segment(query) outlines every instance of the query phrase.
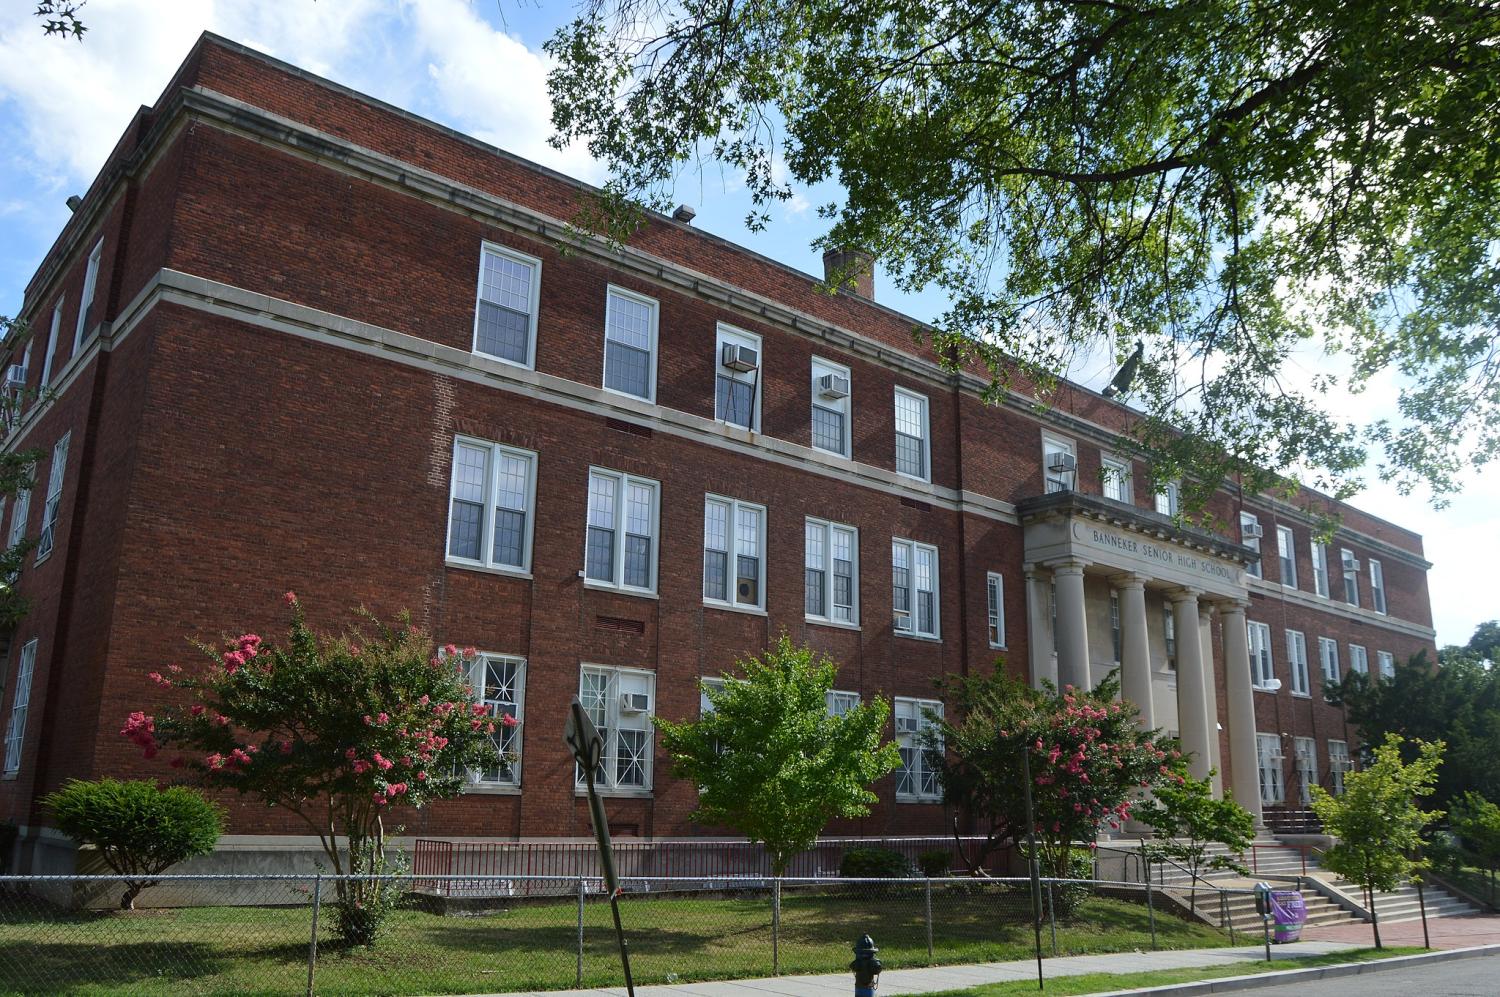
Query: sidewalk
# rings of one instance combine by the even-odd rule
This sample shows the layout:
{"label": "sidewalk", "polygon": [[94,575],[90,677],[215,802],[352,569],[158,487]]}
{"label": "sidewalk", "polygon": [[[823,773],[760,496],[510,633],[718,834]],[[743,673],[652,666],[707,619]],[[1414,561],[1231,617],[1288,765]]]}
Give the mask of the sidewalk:
{"label": "sidewalk", "polygon": [[[1436,950],[1465,948],[1500,944],[1500,916],[1483,914],[1428,917],[1428,928],[1432,948]],[[1365,947],[1373,946],[1372,926],[1364,921],[1340,924],[1304,927],[1302,935],[1304,941],[1327,942],[1331,941],[1350,942]],[[1420,920],[1380,923],[1380,934],[1385,946],[1423,946],[1422,924]]]}
{"label": "sidewalk", "polygon": [[[1263,947],[1243,947],[1143,952],[1049,958],[1042,960],[1045,979],[1101,972],[1121,974],[1167,969],[1213,967],[1244,963],[1250,972],[1255,962],[1265,959]],[[795,976],[636,987],[636,997],[849,997],[853,990],[852,973]],[[885,997],[969,988],[989,983],[1036,979],[1035,960],[894,970],[881,973],[878,993]],[[1370,942],[1305,941],[1290,945],[1272,946],[1272,959],[1303,958],[1368,947]],[[615,987],[505,995],[489,995],[485,997],[625,997],[625,987]]]}

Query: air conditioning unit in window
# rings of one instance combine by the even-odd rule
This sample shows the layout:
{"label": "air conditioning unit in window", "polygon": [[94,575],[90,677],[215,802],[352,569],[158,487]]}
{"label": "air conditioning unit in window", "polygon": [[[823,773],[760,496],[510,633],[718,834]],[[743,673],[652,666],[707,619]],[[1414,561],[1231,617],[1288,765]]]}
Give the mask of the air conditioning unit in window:
{"label": "air conditioning unit in window", "polygon": [[743,345],[732,343],[725,343],[722,348],[721,357],[721,365],[733,371],[748,372],[756,370],[758,366],[758,355],[755,349]]}
{"label": "air conditioning unit in window", "polygon": [[1050,471],[1057,473],[1064,473],[1076,471],[1076,459],[1074,455],[1061,451],[1049,453],[1047,459],[1047,466]]}
{"label": "air conditioning unit in window", "polygon": [[849,377],[838,374],[825,374],[818,377],[818,392],[820,397],[832,400],[839,400],[848,397],[850,388]]}
{"label": "air conditioning unit in window", "polygon": [[740,603],[754,603],[756,600],[755,583],[750,580],[740,579],[737,584],[737,598]]}
{"label": "air conditioning unit in window", "polygon": [[1259,539],[1264,538],[1264,529],[1258,522],[1246,522],[1241,525],[1242,540]]}
{"label": "air conditioning unit in window", "polygon": [[644,693],[621,693],[620,698],[620,711],[625,714],[644,714],[649,708],[649,696]]}
{"label": "air conditioning unit in window", "polygon": [[919,732],[919,721],[917,717],[903,716],[899,716],[895,718],[895,729],[898,734],[915,734]]}
{"label": "air conditioning unit in window", "polygon": [[5,377],[4,386],[7,390],[14,390],[24,388],[26,381],[26,368],[22,365],[17,364],[8,366]]}
{"label": "air conditioning unit in window", "polygon": [[1359,559],[1352,556],[1347,556],[1343,558],[1343,566],[1346,570],[1358,572],[1361,568],[1361,563]]}

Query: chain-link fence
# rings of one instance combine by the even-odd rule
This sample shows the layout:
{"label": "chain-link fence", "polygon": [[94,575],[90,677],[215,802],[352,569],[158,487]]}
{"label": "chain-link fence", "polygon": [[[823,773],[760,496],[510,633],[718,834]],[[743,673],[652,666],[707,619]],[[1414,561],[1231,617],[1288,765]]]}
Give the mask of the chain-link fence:
{"label": "chain-link fence", "polygon": [[[340,894],[352,881],[330,876],[167,876],[141,894],[136,911],[117,909],[126,885],[117,877],[0,877],[0,992],[39,993],[498,993],[623,984],[610,906],[598,880],[531,877],[392,877],[381,882],[395,902],[373,945],[352,944],[343,936]],[[729,878],[708,882],[700,878],[622,880],[621,910],[636,984],[847,971],[852,943],[863,932],[875,938],[886,968],[1024,959],[1033,956],[1033,895],[1026,879],[918,879],[882,880]],[[1228,936],[1206,922],[1181,916],[1137,883],[1048,880],[1041,891],[1043,952],[1047,956],[1225,944]]]}

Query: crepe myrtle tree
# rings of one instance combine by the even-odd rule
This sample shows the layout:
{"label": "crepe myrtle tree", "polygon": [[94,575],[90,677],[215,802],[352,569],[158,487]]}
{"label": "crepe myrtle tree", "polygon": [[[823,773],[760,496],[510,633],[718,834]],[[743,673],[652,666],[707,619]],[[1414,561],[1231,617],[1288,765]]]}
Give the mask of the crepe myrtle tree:
{"label": "crepe myrtle tree", "polygon": [[[957,717],[943,720],[939,728],[948,755],[940,773],[946,801],[977,819],[987,830],[982,852],[1024,841],[1027,835],[1022,751],[1030,751],[1031,792],[1038,854],[1044,875],[1069,878],[1070,857],[1077,842],[1092,844],[1103,827],[1118,828],[1130,815],[1142,792],[1184,783],[1180,754],[1171,740],[1154,731],[1140,730],[1136,706],[1116,700],[1119,679],[1112,673],[1094,690],[1034,688],[1008,675],[998,665],[992,674],[951,678],[944,683]],[[982,855],[970,859],[971,868],[982,868]]]}
{"label": "crepe myrtle tree", "polygon": [[513,721],[476,702],[469,678],[476,651],[448,646],[441,650],[403,614],[391,625],[362,610],[358,621],[340,634],[319,634],[307,626],[301,602],[289,591],[284,598],[292,616],[286,641],[278,646],[248,632],[218,647],[199,643],[208,660],[196,669],[173,664],[148,678],[189,701],[154,716],[139,710],[129,715],[121,732],[152,758],[165,750],[174,754],[170,765],[192,771],[209,787],[230,789],[298,815],[313,829],[335,874],[357,877],[336,880],[341,933],[351,943],[372,944],[382,913],[394,903],[395,889],[379,875],[390,869],[385,856],[385,814],[395,803],[418,807],[459,795],[470,772],[505,764],[496,740]]}

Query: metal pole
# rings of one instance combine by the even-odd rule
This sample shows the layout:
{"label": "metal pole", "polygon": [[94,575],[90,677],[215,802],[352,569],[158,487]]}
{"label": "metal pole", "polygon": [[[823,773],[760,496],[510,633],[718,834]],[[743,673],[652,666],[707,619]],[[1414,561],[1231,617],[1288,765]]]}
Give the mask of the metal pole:
{"label": "metal pole", "polygon": [[930,877],[925,879],[925,919],[927,950],[929,965],[933,962],[934,955],[933,950],[933,927],[932,904],[932,883]]}
{"label": "metal pole", "polygon": [[1262,914],[1265,961],[1269,963],[1271,961],[1270,940],[1270,918],[1269,914]]}
{"label": "metal pole", "polygon": [[1156,922],[1154,914],[1154,905],[1153,886],[1148,867],[1145,882],[1152,950],[1157,951],[1157,941]]}
{"label": "metal pole", "polygon": [[315,879],[313,897],[310,940],[308,958],[308,967],[306,993],[310,997],[314,992],[314,981],[317,952],[317,932],[320,908],[321,890],[321,874],[316,874]]}
{"label": "metal pole", "polygon": [[584,947],[584,926],[585,880],[580,876],[577,885],[577,939],[575,984],[578,988],[582,988]]}
{"label": "metal pole", "polygon": [[781,878],[778,876],[773,879],[772,909],[773,971],[773,976],[779,975],[779,937],[781,886]]}
{"label": "metal pole", "polygon": [[1424,948],[1431,949],[1428,931],[1428,924],[1425,903],[1423,883],[1421,878],[1417,878],[1416,883],[1423,930],[1424,944]]}
{"label": "metal pole", "polygon": [[1055,916],[1055,904],[1054,897],[1057,886],[1055,880],[1048,883],[1047,894],[1047,909],[1050,931],[1052,955],[1056,957],[1058,953],[1057,944],[1057,930]]}
{"label": "metal pole", "polygon": [[1031,772],[1029,760],[1030,745],[1022,744],[1023,788],[1028,831],[1029,875],[1031,883],[1034,931],[1034,946],[1037,965],[1038,990],[1044,989],[1041,946],[1041,907],[1038,859],[1035,832],[1035,820],[1033,811],[1031,787]]}

